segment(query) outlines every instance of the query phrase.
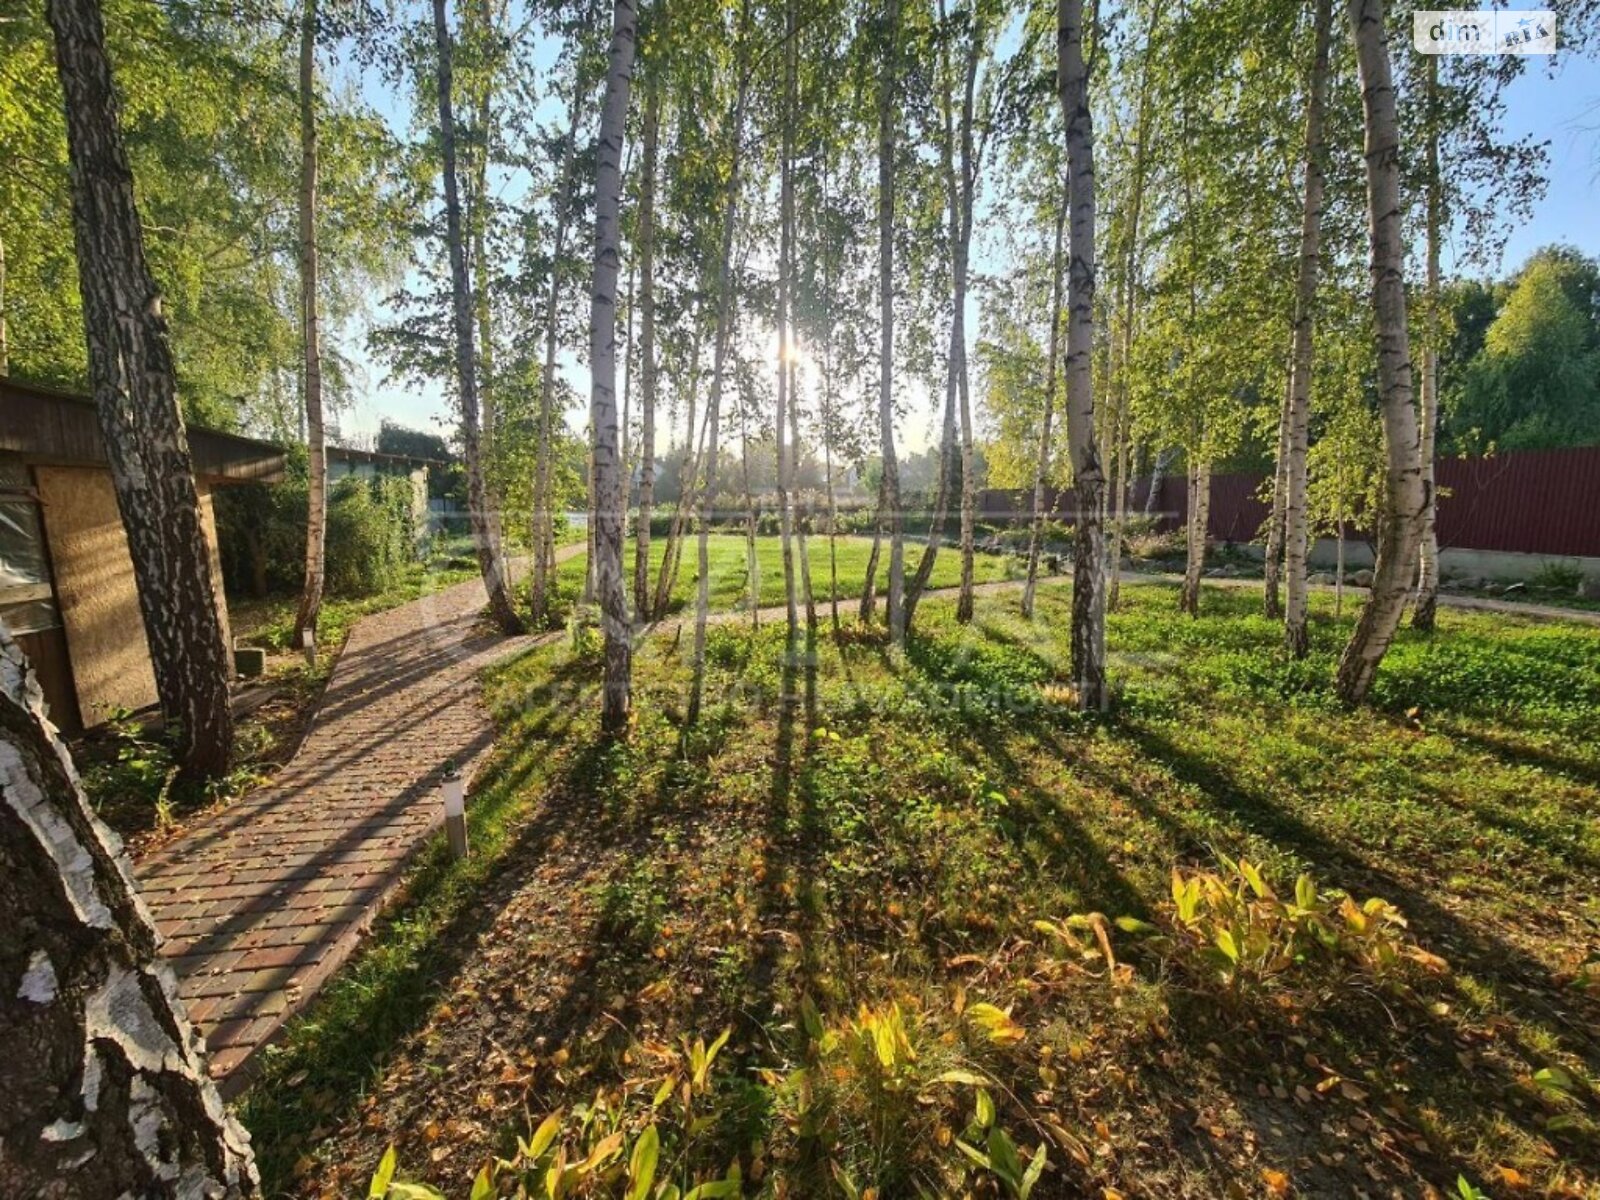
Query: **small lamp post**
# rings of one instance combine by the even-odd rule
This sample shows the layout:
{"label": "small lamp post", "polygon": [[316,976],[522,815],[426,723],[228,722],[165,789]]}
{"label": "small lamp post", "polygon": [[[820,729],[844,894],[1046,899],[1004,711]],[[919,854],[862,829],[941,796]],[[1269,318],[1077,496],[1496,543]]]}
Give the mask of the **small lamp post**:
{"label": "small lamp post", "polygon": [[467,831],[464,806],[464,780],[458,770],[451,768],[441,783],[441,790],[447,834],[453,859],[460,860],[468,854]]}
{"label": "small lamp post", "polygon": [[314,629],[308,628],[302,634],[302,645],[307,666],[313,670],[316,666],[316,635]]}

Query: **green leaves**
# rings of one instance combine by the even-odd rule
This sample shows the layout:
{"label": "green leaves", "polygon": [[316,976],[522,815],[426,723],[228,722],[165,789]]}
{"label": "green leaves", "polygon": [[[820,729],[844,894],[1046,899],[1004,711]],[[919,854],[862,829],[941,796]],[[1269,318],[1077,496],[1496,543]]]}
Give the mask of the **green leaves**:
{"label": "green leaves", "polygon": [[[391,1144],[386,1150],[369,1184],[368,1200],[446,1200],[442,1193],[428,1185],[396,1181],[394,1177],[397,1167],[396,1148]],[[471,1192],[471,1200],[486,1200],[493,1195],[492,1180],[487,1165],[479,1173]]]}
{"label": "green leaves", "polygon": [[1042,1142],[1028,1163],[1024,1163],[1014,1143],[1002,1128],[995,1126],[989,1131],[984,1152],[961,1140],[957,1140],[956,1147],[964,1156],[981,1169],[989,1171],[999,1179],[1014,1200],[1028,1200],[1048,1163],[1047,1148]]}
{"label": "green leaves", "polygon": [[989,1003],[980,1003],[969,1006],[966,1010],[967,1018],[982,1028],[992,1042],[1005,1044],[1021,1041],[1026,1035],[1022,1027],[1013,1021],[1009,1013]]}
{"label": "green leaves", "polygon": [[395,1147],[391,1144],[386,1150],[370,1182],[368,1194],[369,1200],[380,1200],[388,1194],[390,1184],[396,1170],[397,1160]]}
{"label": "green leaves", "polygon": [[654,1180],[658,1162],[660,1146],[659,1134],[656,1126],[652,1124],[641,1134],[632,1151],[629,1164],[629,1184],[625,1200],[644,1200]]}

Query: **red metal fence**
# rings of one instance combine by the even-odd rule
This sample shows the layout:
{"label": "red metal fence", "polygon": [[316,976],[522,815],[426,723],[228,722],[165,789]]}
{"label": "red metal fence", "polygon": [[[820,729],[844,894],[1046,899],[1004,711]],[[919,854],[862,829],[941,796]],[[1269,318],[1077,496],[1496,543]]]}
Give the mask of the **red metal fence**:
{"label": "red metal fence", "polygon": [[[1439,490],[1438,532],[1442,547],[1600,558],[1600,446],[1553,450],[1507,452],[1488,458],[1443,458],[1437,462],[1436,473]],[[1263,500],[1265,477],[1258,474],[1228,474],[1213,476],[1208,531],[1214,541],[1250,542],[1257,537],[1269,513]],[[1187,516],[1186,479],[1180,474],[1164,476],[1159,482],[1154,509],[1166,527],[1181,527]],[[979,512],[988,519],[1024,518],[1031,510],[1031,491],[990,489],[979,493]],[[1071,522],[1074,493],[1051,490],[1046,499],[1055,518]],[[1148,480],[1134,481],[1132,510],[1144,512]]]}

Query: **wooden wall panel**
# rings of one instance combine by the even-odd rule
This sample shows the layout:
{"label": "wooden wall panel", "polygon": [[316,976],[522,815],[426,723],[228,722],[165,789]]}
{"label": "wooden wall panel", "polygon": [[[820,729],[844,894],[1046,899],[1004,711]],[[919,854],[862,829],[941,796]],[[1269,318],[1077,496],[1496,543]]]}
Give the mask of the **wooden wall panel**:
{"label": "wooden wall panel", "polygon": [[86,725],[102,723],[113,708],[139,709],[156,703],[157,695],[129,552],[109,472],[91,468],[36,466],[45,530],[53,562],[57,595],[70,651],[79,710]]}

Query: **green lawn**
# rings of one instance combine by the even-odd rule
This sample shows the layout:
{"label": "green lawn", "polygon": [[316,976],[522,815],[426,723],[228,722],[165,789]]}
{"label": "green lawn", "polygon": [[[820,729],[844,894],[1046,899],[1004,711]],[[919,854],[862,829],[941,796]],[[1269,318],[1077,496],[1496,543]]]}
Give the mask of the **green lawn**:
{"label": "green lawn", "polygon": [[[825,536],[808,538],[813,594],[819,609],[827,605],[835,570],[842,610],[846,600],[859,600],[871,547],[870,537],[842,536],[836,542],[836,560],[831,562],[829,544]],[[713,610],[747,607],[749,591],[747,544],[743,534],[717,532],[709,536],[710,602]],[[775,537],[757,538],[757,564],[762,607],[783,604],[785,595],[781,540]],[[685,543],[670,610],[691,609],[695,601],[698,568],[696,539],[691,536]],[[982,583],[1019,577],[1019,562],[1010,556],[979,554],[974,557],[974,582]],[[940,548],[930,579],[929,588],[956,587],[960,581],[960,554],[948,542]],[[571,595],[581,589],[588,559],[585,553],[560,565],[559,576],[563,591]],[[922,540],[906,540],[907,577],[914,573],[926,545]],[[665,550],[665,537],[651,542],[652,588]],[[881,553],[877,579],[880,592],[886,587],[888,564],[887,542]],[[624,559],[630,589],[636,545],[631,538],[625,545]],[[795,544],[797,583],[800,569],[798,539]]]}
{"label": "green lawn", "polygon": [[[1254,592],[1205,588],[1203,617],[1178,617],[1174,587],[1131,583],[1108,631],[1118,698],[1110,714],[1078,716],[1066,688],[1070,590],[1051,582],[1031,624],[1016,616],[1014,593],[980,596],[975,622],[958,627],[949,598],[929,601],[905,657],[891,655],[877,630],[823,638],[812,665],[785,666],[781,627],[712,629],[703,722],[685,731],[686,649],[663,636],[635,656],[637,725],[626,746],[598,740],[597,663],[560,639],[503,666],[487,684],[502,740],[472,810],[474,857],[454,866],[436,845],[417,870],[406,904],[291,1032],[244,1103],[271,1189],[300,1196],[359,1194],[385,1146],[395,1144],[402,1174],[465,1196],[475,1172],[557,1110],[569,1164],[600,1154],[590,1195],[618,1195],[630,1150],[655,1125],[663,1174],[682,1186],[741,1166],[745,1196],[1006,1196],[1007,1146],[1047,1156],[1035,1197],[1462,1196],[1460,1178],[1490,1195],[1594,1196],[1600,1184],[1600,630],[1444,610],[1433,638],[1403,630],[1384,665],[1371,709],[1342,710],[1328,684],[1348,627],[1315,595],[1312,658],[1289,664]],[[1396,905],[1404,928],[1382,908],[1341,910],[1330,888]],[[1174,900],[1175,868],[1206,897],[1186,920]],[[713,1066],[697,1076],[694,1042],[732,1033]],[[551,1150],[524,1177],[540,1196]]]}

